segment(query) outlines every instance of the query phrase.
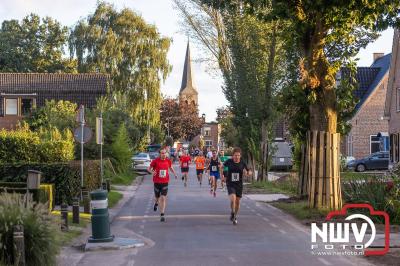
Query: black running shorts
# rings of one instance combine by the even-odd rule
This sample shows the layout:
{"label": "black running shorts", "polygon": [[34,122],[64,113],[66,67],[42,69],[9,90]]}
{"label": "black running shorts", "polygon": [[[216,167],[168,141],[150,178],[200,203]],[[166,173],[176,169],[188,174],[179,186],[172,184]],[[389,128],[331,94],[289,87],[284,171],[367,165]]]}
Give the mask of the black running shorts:
{"label": "black running shorts", "polygon": [[161,196],[159,195],[166,196],[167,196],[168,190],[168,183],[154,183],[154,193],[156,198],[158,198]]}
{"label": "black running shorts", "polygon": [[198,175],[203,174],[204,170],[202,169],[196,169],[197,176]]}
{"label": "black running shorts", "polygon": [[235,194],[237,198],[238,197],[240,198],[242,197],[243,187],[242,185],[231,184],[227,184],[226,188],[227,186],[228,195]]}
{"label": "black running shorts", "polygon": [[189,172],[189,168],[187,167],[185,168],[181,168],[181,172],[184,173],[188,173]]}

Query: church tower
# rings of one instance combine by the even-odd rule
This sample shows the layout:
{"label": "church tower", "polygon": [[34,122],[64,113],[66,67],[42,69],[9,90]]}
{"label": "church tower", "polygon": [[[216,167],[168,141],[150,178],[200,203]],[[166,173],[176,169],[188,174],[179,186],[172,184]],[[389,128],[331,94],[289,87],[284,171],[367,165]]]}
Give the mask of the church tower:
{"label": "church tower", "polygon": [[192,104],[198,105],[198,93],[193,83],[193,78],[190,53],[189,41],[188,40],[184,66],[182,80],[182,82],[179,94],[179,100],[181,103]]}

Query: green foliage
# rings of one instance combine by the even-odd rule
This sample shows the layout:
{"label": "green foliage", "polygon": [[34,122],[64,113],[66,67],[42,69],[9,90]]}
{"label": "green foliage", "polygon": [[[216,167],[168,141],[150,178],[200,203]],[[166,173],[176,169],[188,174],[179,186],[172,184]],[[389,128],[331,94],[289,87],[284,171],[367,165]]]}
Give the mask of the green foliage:
{"label": "green foliage", "polygon": [[185,103],[180,103],[178,99],[169,98],[165,98],[162,103],[160,112],[161,114],[161,119],[162,127],[165,133],[169,133],[172,138],[176,140],[183,139],[187,140],[191,140],[200,133],[201,128],[203,121],[201,117],[199,117],[198,111],[198,107],[195,105],[188,105]]}
{"label": "green foliage", "polygon": [[0,72],[34,72],[39,73],[48,72],[52,73],[57,72],[76,72],[76,61],[68,59],[64,57],[64,50],[68,37],[68,27],[61,26],[59,22],[49,17],[41,18],[37,15],[31,14],[20,21],[16,20],[7,20],[3,21],[0,31]]}
{"label": "green foliage", "polygon": [[24,231],[25,256],[27,265],[56,265],[56,257],[60,248],[60,237],[59,226],[54,217],[50,215],[47,206],[40,204],[35,204],[31,201],[27,200],[22,196],[17,194],[1,193],[0,196],[0,262],[7,264],[12,264],[13,244],[12,240],[13,236],[13,226],[18,225],[23,225]]}
{"label": "green foliage", "polygon": [[49,101],[46,100],[45,106],[37,109],[28,117],[25,120],[29,125],[32,130],[37,130],[41,128],[50,128],[54,127],[62,131],[68,129],[72,131],[76,124],[75,120],[77,111],[77,104],[67,101],[60,100],[60,101],[51,100]]}
{"label": "green foliage", "polygon": [[[78,63],[78,72],[98,72],[110,74],[112,79],[112,91],[120,91],[128,98],[127,107],[130,115],[142,125],[150,123],[152,127],[159,125],[159,107],[161,102],[160,85],[161,81],[165,79],[172,69],[167,59],[167,54],[171,41],[167,38],[161,37],[155,26],[147,24],[142,17],[136,14],[133,10],[125,8],[118,12],[111,4],[99,2],[95,11],[86,18],[79,21],[72,30],[69,41],[70,52],[71,56],[76,56]],[[147,100],[143,97],[147,93]]]}
{"label": "green foliage", "polygon": [[32,162],[59,162],[73,160],[74,142],[71,131],[65,130],[62,134],[56,127],[47,131],[43,130],[37,132],[31,131],[26,125],[12,131],[0,130],[0,163]]}
{"label": "green foliage", "polygon": [[119,173],[125,172],[131,167],[132,161],[132,151],[130,148],[130,142],[129,142],[127,130],[124,124],[121,124],[115,136],[111,145],[112,159],[113,164],[116,168]]}

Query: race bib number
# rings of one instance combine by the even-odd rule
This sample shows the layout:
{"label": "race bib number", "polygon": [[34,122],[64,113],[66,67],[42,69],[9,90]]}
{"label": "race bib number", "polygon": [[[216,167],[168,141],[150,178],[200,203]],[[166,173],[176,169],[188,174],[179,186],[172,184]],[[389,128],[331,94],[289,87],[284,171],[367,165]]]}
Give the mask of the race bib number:
{"label": "race bib number", "polygon": [[240,174],[238,173],[232,173],[232,182],[238,182],[240,178]]}
{"label": "race bib number", "polygon": [[197,168],[201,168],[203,165],[200,163],[198,163],[197,166]]}
{"label": "race bib number", "polygon": [[167,170],[160,170],[159,175],[160,178],[165,178],[167,174]]}
{"label": "race bib number", "polygon": [[217,171],[217,166],[212,166],[212,171],[215,172]]}
{"label": "race bib number", "polygon": [[188,165],[185,161],[182,165],[183,169],[184,168],[188,167]]}

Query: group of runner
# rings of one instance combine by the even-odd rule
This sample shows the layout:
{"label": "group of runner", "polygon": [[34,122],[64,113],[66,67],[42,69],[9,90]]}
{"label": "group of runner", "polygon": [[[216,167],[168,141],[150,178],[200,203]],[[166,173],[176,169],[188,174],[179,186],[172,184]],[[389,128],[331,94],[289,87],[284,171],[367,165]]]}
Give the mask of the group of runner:
{"label": "group of runner", "polygon": [[[225,181],[230,201],[231,212],[230,215],[230,220],[235,226],[237,223],[237,217],[240,207],[240,200],[242,196],[243,186],[243,177],[252,175],[251,171],[241,157],[241,148],[233,148],[233,157],[229,159],[222,150],[219,157],[216,150],[212,150],[210,154],[205,157],[201,151],[193,160],[196,166],[196,173],[198,181],[201,187],[204,170],[206,170],[208,174],[211,187],[210,193],[216,198],[217,181],[221,180],[222,188]],[[172,162],[167,156],[166,148],[160,150],[160,156],[153,160],[147,170],[153,175],[154,191],[155,196],[154,205],[154,211],[160,210],[160,221],[165,223],[165,215],[166,201],[168,190],[168,184],[170,180],[170,176],[169,172],[172,172],[177,180],[177,175],[172,166]],[[188,155],[186,151],[183,151],[179,159],[180,163],[182,179],[186,188],[189,170],[189,166],[193,159]]]}

